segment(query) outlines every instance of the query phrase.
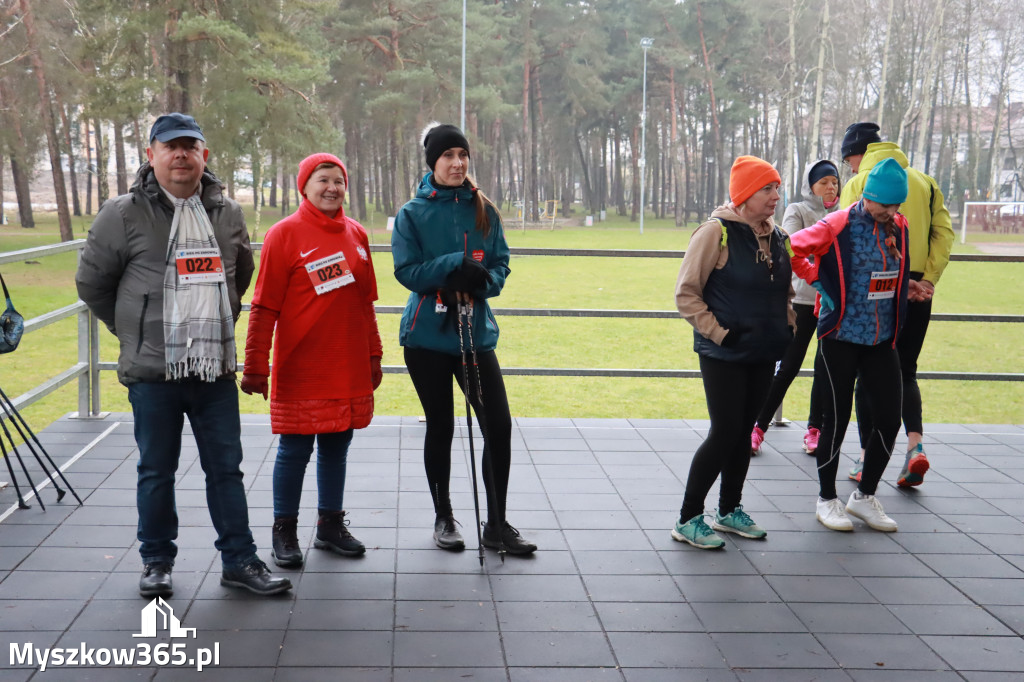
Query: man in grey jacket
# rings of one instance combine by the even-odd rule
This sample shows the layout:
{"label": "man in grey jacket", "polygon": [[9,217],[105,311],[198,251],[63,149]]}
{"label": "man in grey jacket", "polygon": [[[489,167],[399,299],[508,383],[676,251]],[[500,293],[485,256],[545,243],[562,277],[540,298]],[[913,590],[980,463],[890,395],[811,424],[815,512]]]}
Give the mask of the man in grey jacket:
{"label": "man in grey jacket", "polygon": [[223,195],[223,184],[204,166],[209,153],[201,129],[191,116],[174,113],[158,117],[151,130],[147,156],[129,193],[105,202],[92,225],[76,276],[78,295],[119,340],[118,378],[128,388],[139,452],[137,493],[138,536],[144,569],[139,586],[142,597],[170,596],[173,591],[171,573],[177,553],[178,522],[173,484],[180,457],[184,416],[189,417],[206,480],[206,497],[224,567],[220,583],[263,595],[276,594],[292,588],[289,579],[274,577],[258,557],[250,528],[241,468],[242,455],[233,330],[255,267],[241,206]]}

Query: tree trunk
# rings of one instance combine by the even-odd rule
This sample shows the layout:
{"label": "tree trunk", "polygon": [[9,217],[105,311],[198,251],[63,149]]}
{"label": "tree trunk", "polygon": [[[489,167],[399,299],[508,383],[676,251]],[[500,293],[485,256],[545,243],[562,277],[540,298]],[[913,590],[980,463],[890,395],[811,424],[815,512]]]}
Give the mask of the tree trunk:
{"label": "tree trunk", "polygon": [[135,141],[137,157],[140,165],[146,161],[147,157],[145,152],[147,145],[147,141],[142,132],[142,128],[140,122],[136,116],[132,121],[133,131]]}
{"label": "tree trunk", "polygon": [[62,241],[69,241],[74,239],[58,140],[52,109],[52,102],[47,81],[45,67],[38,50],[34,19],[28,0],[19,0],[31,63],[34,69],[37,83],[40,107],[51,166],[51,171],[56,199],[60,233]]}
{"label": "tree trunk", "polygon": [[69,168],[69,174],[72,198],[72,214],[75,216],[82,216],[77,178],[75,157],[70,130],[69,119],[64,106],[59,101],[56,108],[60,114],[62,125],[63,139],[67,155]]}
{"label": "tree trunk", "polygon": [[13,153],[10,157],[12,176],[14,182],[17,201],[19,209],[19,219],[20,223],[23,228],[31,228],[35,226],[31,202],[30,184],[27,172],[16,156]]}
{"label": "tree trunk", "polygon": [[165,92],[166,111],[190,113],[189,72],[189,61],[187,51],[187,44],[176,40],[177,25],[182,13],[176,9],[170,9],[164,27],[163,41],[165,48]]}
{"label": "tree trunk", "polygon": [[[80,138],[82,145],[86,152],[86,198],[85,215],[92,215],[93,179],[94,174],[97,178],[97,186],[98,184],[98,176],[94,171],[92,152],[92,142],[90,137],[89,124],[89,119],[83,116],[79,129]],[[84,131],[84,140],[81,139]]]}
{"label": "tree trunk", "polygon": [[823,93],[826,45],[830,41],[829,37],[830,25],[829,2],[823,3],[822,18],[822,26],[820,34],[814,109],[814,116],[812,130],[815,136],[813,158],[820,159],[825,157],[824,147],[821,136],[821,114],[823,102]]}
{"label": "tree trunk", "polygon": [[125,156],[123,131],[123,127],[120,123],[114,122],[114,148],[116,175],[117,195],[127,194],[128,190],[128,175]]}
{"label": "tree trunk", "polygon": [[271,163],[268,171],[270,176],[270,185],[269,208],[277,208],[278,174],[277,148],[274,148],[271,153]]}
{"label": "tree trunk", "polygon": [[107,167],[107,159],[104,146],[104,136],[100,119],[95,119],[94,123],[95,135],[94,140],[95,144],[97,173],[96,172],[97,184],[97,208],[102,207],[103,203],[109,198],[109,189]]}
{"label": "tree trunk", "polygon": [[885,99],[887,86],[887,73],[888,69],[890,37],[892,33],[892,22],[895,0],[889,0],[888,16],[885,27],[885,40],[883,49],[881,75],[880,78],[880,91],[876,122],[881,129],[882,128],[884,116]]}
{"label": "tree trunk", "polygon": [[588,213],[593,214],[595,210],[595,204],[587,161],[578,129],[575,136],[576,147],[581,165],[581,171],[583,182],[584,200]]}

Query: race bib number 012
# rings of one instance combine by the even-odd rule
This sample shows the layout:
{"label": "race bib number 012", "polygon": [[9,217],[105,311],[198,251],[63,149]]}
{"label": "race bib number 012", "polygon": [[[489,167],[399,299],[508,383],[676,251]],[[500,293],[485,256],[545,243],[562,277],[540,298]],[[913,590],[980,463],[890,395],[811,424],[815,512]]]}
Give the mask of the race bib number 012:
{"label": "race bib number 012", "polygon": [[868,300],[890,299],[895,296],[897,281],[899,273],[896,269],[892,271],[878,271],[872,272],[868,295]]}
{"label": "race bib number 012", "polygon": [[342,251],[307,264],[305,266],[316,293],[320,295],[347,285],[354,282],[354,277]]}
{"label": "race bib number 012", "polygon": [[180,283],[224,282],[225,278],[221,254],[217,248],[197,248],[195,249],[180,249],[175,252],[177,270]]}

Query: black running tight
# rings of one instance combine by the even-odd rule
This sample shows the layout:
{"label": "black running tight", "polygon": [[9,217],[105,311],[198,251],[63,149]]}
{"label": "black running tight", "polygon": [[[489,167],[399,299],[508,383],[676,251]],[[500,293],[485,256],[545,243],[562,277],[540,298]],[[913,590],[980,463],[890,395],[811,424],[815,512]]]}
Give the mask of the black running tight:
{"label": "black running tight", "polygon": [[[449,489],[451,454],[455,415],[452,385],[453,376],[461,389],[463,385],[463,367],[460,357],[436,351],[405,347],[404,360],[426,416],[426,432],[424,444],[424,464],[436,515],[447,515],[452,513]],[[477,353],[482,403],[476,391],[477,385],[472,366],[467,367],[470,373],[471,401],[476,418],[484,437],[481,459],[487,502],[488,526],[493,525],[504,519],[511,458],[511,419],[505,387],[495,351],[482,351]],[[459,394],[459,404],[464,406],[464,397]]]}
{"label": "black running tight", "polygon": [[705,499],[716,479],[721,475],[719,511],[723,516],[732,512],[741,501],[742,492],[751,456],[750,430],[758,411],[763,404],[774,372],[774,363],[744,364],[713,359],[701,356],[699,360],[711,426],[707,437],[697,450],[692,460],[680,515],[684,522],[704,512]]}

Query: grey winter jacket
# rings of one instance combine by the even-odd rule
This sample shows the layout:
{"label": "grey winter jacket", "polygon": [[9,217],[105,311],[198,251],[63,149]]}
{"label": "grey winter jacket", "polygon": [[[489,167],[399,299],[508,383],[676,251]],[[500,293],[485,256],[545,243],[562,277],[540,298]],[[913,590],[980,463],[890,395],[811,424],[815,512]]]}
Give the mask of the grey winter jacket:
{"label": "grey winter jacket", "polygon": [[[163,320],[163,283],[170,230],[174,209],[157,182],[150,165],[146,162],[139,170],[129,193],[112,199],[103,204],[90,229],[76,275],[77,294],[119,340],[118,379],[125,385],[143,381],[161,382],[166,380]],[[201,199],[208,213],[222,257],[232,313],[236,322],[241,310],[241,297],[249,286],[255,265],[241,207],[223,194],[223,185],[208,169],[201,178]]]}
{"label": "grey winter jacket", "polygon": [[[822,198],[813,194],[809,180],[810,171],[822,160],[818,160],[807,164],[802,175],[801,192],[804,200],[789,204],[786,208],[781,226],[782,230],[790,235],[815,223],[839,208],[839,201],[835,203],[832,208],[826,208]],[[816,291],[810,284],[800,278],[794,273],[792,279],[793,287],[795,291],[794,304],[811,305],[815,303]]]}

